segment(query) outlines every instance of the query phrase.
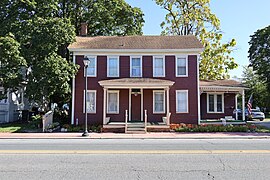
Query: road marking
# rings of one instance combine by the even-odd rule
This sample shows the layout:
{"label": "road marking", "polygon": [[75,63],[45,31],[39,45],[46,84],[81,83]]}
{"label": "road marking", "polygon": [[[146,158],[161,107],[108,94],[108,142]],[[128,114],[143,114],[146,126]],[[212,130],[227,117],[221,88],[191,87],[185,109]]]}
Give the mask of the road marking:
{"label": "road marking", "polygon": [[270,150],[0,150],[0,154],[270,154]]}

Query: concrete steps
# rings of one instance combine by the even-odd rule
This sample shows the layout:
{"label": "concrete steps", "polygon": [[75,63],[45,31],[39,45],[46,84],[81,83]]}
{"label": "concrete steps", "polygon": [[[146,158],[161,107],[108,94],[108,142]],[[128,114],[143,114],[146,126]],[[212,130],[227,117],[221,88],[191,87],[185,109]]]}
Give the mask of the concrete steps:
{"label": "concrete steps", "polygon": [[141,134],[145,133],[145,124],[143,123],[128,123],[127,125],[127,129],[126,133],[133,134]]}

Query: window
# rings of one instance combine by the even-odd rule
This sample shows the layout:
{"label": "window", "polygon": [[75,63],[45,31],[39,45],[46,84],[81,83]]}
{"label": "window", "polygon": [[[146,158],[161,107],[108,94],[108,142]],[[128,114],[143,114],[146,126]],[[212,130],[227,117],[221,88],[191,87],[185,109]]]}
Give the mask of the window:
{"label": "window", "polygon": [[119,77],[119,57],[115,56],[116,57],[107,57],[107,77]]}
{"label": "window", "polygon": [[163,57],[154,57],[153,62],[153,77],[164,77],[165,75],[165,58]]}
{"label": "window", "polygon": [[153,91],[153,112],[156,113],[165,113],[165,92],[163,91]]}
{"label": "window", "polygon": [[131,65],[130,72],[130,76],[133,77],[142,77],[142,62],[141,57],[131,57],[130,67]]}
{"label": "window", "polygon": [[96,113],[96,91],[94,90],[88,90],[87,93],[86,101],[86,105],[87,113]]}
{"label": "window", "polygon": [[119,91],[108,91],[107,96],[107,113],[111,113],[118,114],[119,112]]}
{"label": "window", "polygon": [[207,97],[207,104],[208,110],[207,108],[208,113],[223,113],[224,111],[224,98],[223,94],[208,94]]}
{"label": "window", "polygon": [[90,56],[85,56],[88,58],[89,62],[89,64],[87,70],[87,76],[90,77],[96,77],[96,67],[97,69],[96,57]]}
{"label": "window", "polygon": [[188,70],[187,63],[188,65],[187,60],[187,56],[177,56],[176,59],[176,77],[184,77],[188,76]]}
{"label": "window", "polygon": [[177,90],[176,93],[176,112],[179,113],[188,113],[188,90]]}

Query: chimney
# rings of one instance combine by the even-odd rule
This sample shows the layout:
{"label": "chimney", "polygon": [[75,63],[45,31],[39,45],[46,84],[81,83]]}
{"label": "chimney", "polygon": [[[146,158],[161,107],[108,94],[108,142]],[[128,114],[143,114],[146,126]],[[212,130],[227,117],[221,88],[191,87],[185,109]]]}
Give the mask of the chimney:
{"label": "chimney", "polygon": [[87,36],[87,32],[88,28],[87,27],[87,23],[83,22],[82,24],[81,22],[80,36],[84,36],[83,37]]}

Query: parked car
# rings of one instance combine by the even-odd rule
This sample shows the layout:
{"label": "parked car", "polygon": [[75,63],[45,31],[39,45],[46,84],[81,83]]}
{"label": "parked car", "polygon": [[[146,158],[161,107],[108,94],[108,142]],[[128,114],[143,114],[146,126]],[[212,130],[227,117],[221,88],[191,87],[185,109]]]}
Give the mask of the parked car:
{"label": "parked car", "polygon": [[[265,118],[265,114],[258,109],[251,109],[251,114],[249,117],[247,109],[245,109],[245,119],[247,120],[260,119],[258,120],[263,121]],[[238,109],[236,110],[233,111],[233,116],[235,119],[235,115],[237,111],[238,116],[238,120],[241,120],[242,118],[242,110],[240,109]]]}
{"label": "parked car", "polygon": [[265,114],[258,109],[251,109],[251,117],[248,117],[248,119],[253,119],[251,120],[256,119],[260,119],[258,120],[263,121],[265,118]]}

